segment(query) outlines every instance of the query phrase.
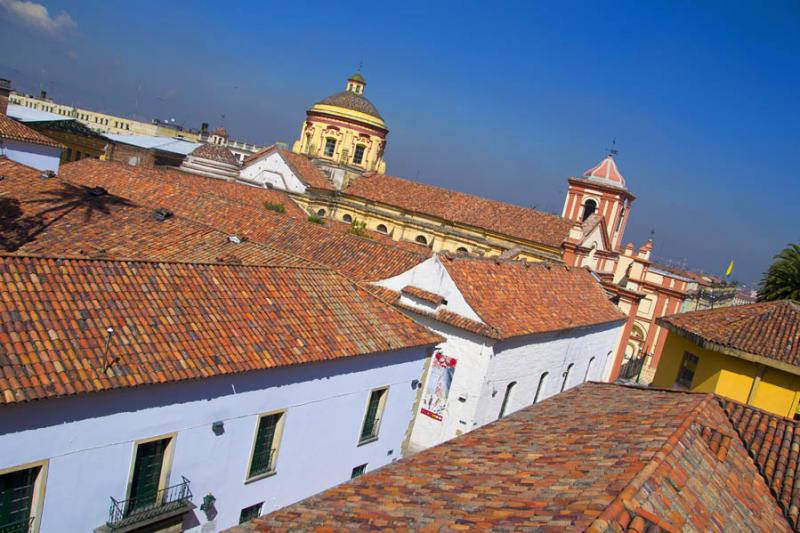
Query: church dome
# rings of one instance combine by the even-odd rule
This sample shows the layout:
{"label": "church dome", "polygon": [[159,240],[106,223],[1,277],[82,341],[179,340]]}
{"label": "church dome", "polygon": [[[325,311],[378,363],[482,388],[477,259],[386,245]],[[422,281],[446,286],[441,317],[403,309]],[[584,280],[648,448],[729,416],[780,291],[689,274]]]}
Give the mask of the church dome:
{"label": "church dome", "polygon": [[583,177],[588,180],[598,182],[618,188],[626,189],[626,185],[625,180],[619,171],[611,153],[597,165],[587,170],[583,173]]}
{"label": "church dome", "polygon": [[202,176],[229,181],[235,181],[239,175],[239,162],[232,152],[226,147],[221,145],[209,143],[210,144],[202,144],[196,148],[185,158],[180,167],[180,169],[186,172]]}
{"label": "church dome", "polygon": [[330,96],[322,100],[314,105],[329,105],[351,110],[366,114],[379,119],[382,121],[383,119],[375,106],[369,100],[362,96],[349,91],[344,91]]}

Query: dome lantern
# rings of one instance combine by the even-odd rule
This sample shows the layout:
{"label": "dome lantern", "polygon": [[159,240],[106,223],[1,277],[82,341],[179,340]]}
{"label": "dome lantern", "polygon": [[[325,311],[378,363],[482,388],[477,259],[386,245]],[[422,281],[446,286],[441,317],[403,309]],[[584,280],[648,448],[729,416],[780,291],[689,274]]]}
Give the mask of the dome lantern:
{"label": "dome lantern", "polygon": [[346,87],[346,91],[354,93],[359,95],[363,95],[364,89],[366,85],[365,81],[363,77],[360,72],[356,72],[356,73],[349,77],[347,81]]}

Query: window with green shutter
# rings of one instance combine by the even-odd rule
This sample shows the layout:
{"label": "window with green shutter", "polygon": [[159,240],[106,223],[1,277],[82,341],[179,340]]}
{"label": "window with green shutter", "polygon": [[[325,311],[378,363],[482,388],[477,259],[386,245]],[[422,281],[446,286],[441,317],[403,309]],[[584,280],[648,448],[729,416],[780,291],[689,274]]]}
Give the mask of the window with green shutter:
{"label": "window with green shutter", "polygon": [[366,470],[367,464],[363,464],[353,468],[351,474],[351,479],[353,479],[360,476],[364,474]]}
{"label": "window with green shutter", "polygon": [[166,438],[158,440],[139,444],[137,447],[129,498],[126,515],[138,510],[152,507],[158,504],[158,498],[165,453],[171,439]]}
{"label": "window with green shutter", "polygon": [[385,396],[388,390],[384,388],[372,391],[369,399],[360,437],[360,442],[368,441],[377,438],[384,401]]}
{"label": "window with green shutter", "polygon": [[276,413],[270,415],[262,416],[259,420],[255,442],[248,476],[249,478],[270,472],[274,470],[277,447],[276,437],[283,413]]}
{"label": "window with green shutter", "polygon": [[263,502],[247,507],[241,510],[239,520],[239,524],[243,524],[260,516]]}
{"label": "window with green shutter", "polygon": [[31,512],[36,481],[41,470],[39,466],[0,475],[0,532],[7,533],[24,533],[28,531],[31,520]]}

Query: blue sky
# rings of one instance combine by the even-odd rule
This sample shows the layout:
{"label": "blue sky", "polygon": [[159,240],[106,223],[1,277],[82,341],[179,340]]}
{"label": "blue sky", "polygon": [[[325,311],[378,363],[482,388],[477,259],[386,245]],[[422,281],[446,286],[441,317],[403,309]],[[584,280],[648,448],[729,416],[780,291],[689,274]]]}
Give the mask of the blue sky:
{"label": "blue sky", "polygon": [[346,78],[363,62],[367,96],[377,105],[390,127],[387,167],[392,174],[560,213],[567,179],[598,162],[616,137],[619,167],[636,197],[625,239],[640,245],[654,232],[656,256],[687,261],[689,266],[718,274],[735,257],[734,279],[755,282],[782,246],[800,240],[798,168],[800,163],[800,5],[796,1],[745,2],[406,2],[367,4],[316,2],[75,2],[0,0],[0,74],[28,93],[46,89],[57,100],[129,116],[171,118],[192,127],[223,122],[234,137],[261,144],[295,140],[308,105],[342,89]]}

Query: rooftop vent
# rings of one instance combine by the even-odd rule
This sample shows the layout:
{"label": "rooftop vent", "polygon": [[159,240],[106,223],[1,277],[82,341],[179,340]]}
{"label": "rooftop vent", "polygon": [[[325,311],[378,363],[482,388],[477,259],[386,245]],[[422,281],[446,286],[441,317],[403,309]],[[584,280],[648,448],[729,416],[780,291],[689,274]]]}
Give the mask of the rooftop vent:
{"label": "rooftop vent", "polygon": [[242,241],[242,239],[236,235],[229,235],[228,237],[228,241],[235,244],[240,244]]}
{"label": "rooftop vent", "polygon": [[104,196],[108,194],[107,190],[105,188],[98,186],[94,186],[96,187],[93,187],[88,190],[88,194],[95,197],[99,197]]}
{"label": "rooftop vent", "polygon": [[55,177],[57,175],[51,170],[46,170],[41,173],[40,176],[43,179],[50,179]]}
{"label": "rooftop vent", "polygon": [[174,213],[166,208],[161,207],[153,210],[153,218],[159,222],[164,221],[174,216]]}

